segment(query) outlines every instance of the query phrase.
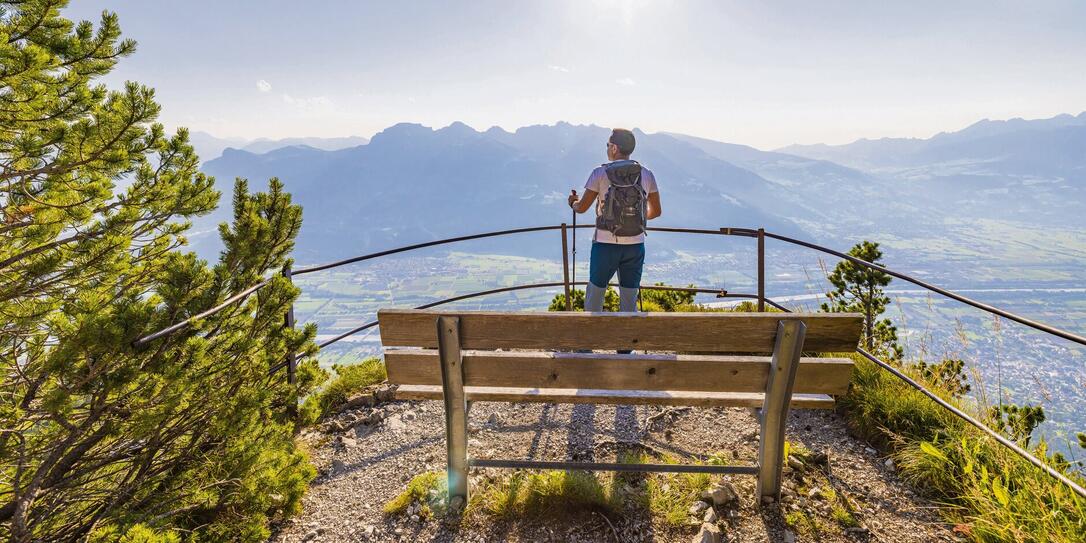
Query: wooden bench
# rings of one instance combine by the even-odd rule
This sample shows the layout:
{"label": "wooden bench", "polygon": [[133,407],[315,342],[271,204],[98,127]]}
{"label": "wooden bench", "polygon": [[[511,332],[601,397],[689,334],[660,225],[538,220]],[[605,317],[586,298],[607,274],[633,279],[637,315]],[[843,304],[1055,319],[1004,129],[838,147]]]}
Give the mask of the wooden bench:
{"label": "wooden bench", "polygon": [[[389,382],[397,386],[398,399],[444,399],[448,456],[449,497],[468,497],[468,467],[729,473],[757,475],[759,497],[780,499],[785,423],[789,408],[833,408],[834,396],[846,393],[853,365],[848,358],[801,357],[801,353],[856,351],[862,322],[859,314],[719,313],[446,312],[423,310],[380,310],[378,316]],[[467,403],[471,401],[535,402],[704,406],[740,406],[760,408],[761,438],[757,465],[727,466],[562,462],[468,458]],[[587,349],[608,350],[634,349],[666,354],[617,354],[562,352]]]}

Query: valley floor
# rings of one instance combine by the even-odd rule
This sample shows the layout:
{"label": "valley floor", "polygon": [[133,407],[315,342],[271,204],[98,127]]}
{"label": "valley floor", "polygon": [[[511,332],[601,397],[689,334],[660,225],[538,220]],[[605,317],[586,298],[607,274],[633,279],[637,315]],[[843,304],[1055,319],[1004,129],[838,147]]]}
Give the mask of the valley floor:
{"label": "valley floor", "polygon": [[[445,456],[443,404],[432,402],[392,402],[347,412],[301,437],[312,449],[312,456],[321,473],[304,499],[304,512],[277,528],[272,542],[436,541],[493,542],[518,541],[622,542],[645,541],[681,542],[698,541],[701,519],[691,516],[688,524],[669,525],[642,508],[629,508],[608,517],[591,512],[560,519],[497,520],[480,514],[458,526],[437,520],[413,519],[407,515],[386,516],[381,508],[404,489],[412,477],[426,471],[443,471]],[[740,503],[723,512],[718,523],[727,541],[875,541],[898,542],[955,541],[954,533],[940,519],[934,505],[917,496],[894,473],[893,466],[857,440],[848,436],[843,418],[834,412],[797,410],[789,416],[788,441],[827,455],[829,468],[801,478],[788,467],[783,502],[759,509],[755,504],[753,477],[733,477]],[[686,459],[721,453],[739,463],[752,463],[758,446],[756,415],[749,409],[708,408],[668,409],[654,407],[481,403],[472,406],[469,453],[484,457],[611,461],[618,450],[636,448],[674,455]],[[835,520],[825,498],[808,489],[818,487],[851,505],[858,527],[847,529]],[[509,475],[503,469],[474,472],[473,489],[487,477]],[[812,521],[795,522],[799,511]]]}

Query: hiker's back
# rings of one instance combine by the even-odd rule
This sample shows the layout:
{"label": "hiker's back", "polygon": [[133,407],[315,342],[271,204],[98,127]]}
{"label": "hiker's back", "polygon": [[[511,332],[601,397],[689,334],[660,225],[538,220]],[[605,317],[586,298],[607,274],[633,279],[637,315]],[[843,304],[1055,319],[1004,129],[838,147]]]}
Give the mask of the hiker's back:
{"label": "hiker's back", "polygon": [[643,243],[647,224],[647,202],[648,194],[658,192],[655,176],[651,170],[632,160],[618,160],[600,166],[593,171],[586,188],[598,193],[596,209],[597,213],[595,241],[607,243]]}

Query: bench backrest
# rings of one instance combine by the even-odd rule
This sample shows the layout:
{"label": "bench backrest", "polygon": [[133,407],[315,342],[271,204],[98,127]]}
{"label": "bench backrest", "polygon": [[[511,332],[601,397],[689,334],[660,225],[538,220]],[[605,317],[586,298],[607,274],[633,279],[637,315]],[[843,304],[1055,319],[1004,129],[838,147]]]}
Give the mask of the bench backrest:
{"label": "bench backrest", "polygon": [[[459,317],[459,340],[463,355],[464,386],[479,387],[507,387],[620,390],[765,392],[771,365],[769,355],[774,349],[779,320],[798,320],[807,324],[803,352],[852,352],[857,348],[861,326],[860,315],[837,313],[634,313],[610,314],[567,312],[452,312],[417,310],[380,310],[379,318],[382,343],[387,347],[385,357],[390,383],[401,385],[442,385],[441,364],[437,351],[437,316]],[[793,392],[800,394],[842,394],[847,390],[852,364],[847,358],[801,358]],[[670,351],[663,354],[620,355],[596,353],[552,352],[578,349]],[[739,355],[677,353],[745,353]]]}

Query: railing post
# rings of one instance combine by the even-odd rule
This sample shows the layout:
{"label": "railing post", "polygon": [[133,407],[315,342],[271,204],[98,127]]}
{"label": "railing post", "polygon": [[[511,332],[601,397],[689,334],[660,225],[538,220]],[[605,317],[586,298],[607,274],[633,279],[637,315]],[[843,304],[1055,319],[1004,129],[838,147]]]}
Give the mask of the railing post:
{"label": "railing post", "polygon": [[571,297],[568,250],[568,239],[567,226],[566,222],[561,224],[562,244],[563,267],[564,281],[564,286],[566,311],[572,311],[572,302]]}
{"label": "railing post", "polygon": [[759,228],[757,232],[757,257],[758,303],[758,312],[765,312],[765,228]]}
{"label": "railing post", "polygon": [[[293,386],[296,382],[296,377],[297,357],[295,352],[291,351],[286,354],[287,383]],[[288,418],[292,421],[298,421],[298,399],[292,391],[288,399],[287,412]],[[293,330],[295,326],[294,304],[293,300],[284,317],[284,323],[286,328]],[[292,263],[289,259],[283,269],[282,274],[292,285]]]}
{"label": "railing post", "polygon": [[[286,366],[287,364],[287,379],[289,384],[295,384],[296,378],[296,356],[294,352],[289,352],[287,355]],[[294,306],[292,302],[285,315],[285,326],[290,329],[295,328],[295,323]],[[288,282],[292,282],[292,273],[291,262],[288,261],[285,265],[282,273]]]}

